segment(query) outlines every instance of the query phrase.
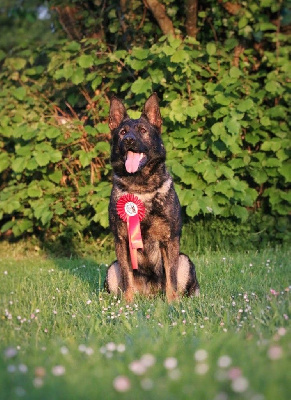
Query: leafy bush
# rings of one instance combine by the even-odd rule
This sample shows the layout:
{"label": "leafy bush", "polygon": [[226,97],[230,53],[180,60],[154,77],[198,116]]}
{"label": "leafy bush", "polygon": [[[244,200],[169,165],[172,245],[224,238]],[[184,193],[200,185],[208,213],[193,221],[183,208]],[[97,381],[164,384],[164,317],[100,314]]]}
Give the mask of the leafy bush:
{"label": "leafy bush", "polygon": [[[187,217],[198,219],[208,214],[219,222],[227,218],[245,222],[250,219],[258,221],[255,229],[266,231],[270,225],[277,226],[278,238],[286,238],[287,219],[290,206],[290,193],[286,190],[291,180],[289,158],[290,145],[288,103],[289,99],[288,56],[287,36],[281,33],[270,21],[266,11],[276,7],[266,0],[260,8],[251,3],[244,13],[232,16],[224,24],[228,25],[226,33],[217,20],[215,26],[222,41],[209,41],[206,29],[200,31],[200,37],[161,36],[153,44],[144,30],[142,44],[136,39],[129,51],[120,44],[113,51],[108,48],[104,39],[90,37],[80,40],[57,39],[38,48],[15,48],[12,53],[1,53],[2,61],[0,76],[3,86],[0,98],[1,153],[0,158],[1,187],[0,202],[1,233],[12,232],[16,236],[35,231],[61,236],[97,230],[108,226],[107,206],[110,193],[109,134],[107,123],[110,93],[114,92],[124,99],[133,117],[139,116],[142,104],[151,92],[156,91],[161,99],[161,110],[164,122],[163,138],[167,151],[167,164],[175,179],[177,192]],[[113,12],[109,15],[111,34],[118,23],[118,17]],[[281,12],[279,6],[273,12]]]}

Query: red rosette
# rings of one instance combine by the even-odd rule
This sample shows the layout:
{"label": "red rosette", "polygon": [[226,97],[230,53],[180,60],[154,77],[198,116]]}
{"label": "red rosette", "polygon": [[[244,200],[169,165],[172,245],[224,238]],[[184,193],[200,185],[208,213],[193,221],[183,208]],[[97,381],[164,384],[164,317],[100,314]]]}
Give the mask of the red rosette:
{"label": "red rosette", "polygon": [[127,217],[135,215],[133,210],[132,214],[129,213],[131,203],[132,203],[137,207],[137,211],[139,219],[141,222],[145,215],[145,207],[142,201],[136,196],[132,194],[127,194],[122,196],[121,196],[117,202],[116,207],[119,217],[125,222],[127,222]]}
{"label": "red rosette", "polygon": [[122,220],[127,223],[127,227],[129,246],[131,262],[133,269],[138,269],[137,253],[137,249],[143,249],[143,245],[140,226],[140,222],[144,218],[145,214],[145,207],[142,201],[136,196],[132,194],[127,194],[120,197],[116,204],[117,213]]}

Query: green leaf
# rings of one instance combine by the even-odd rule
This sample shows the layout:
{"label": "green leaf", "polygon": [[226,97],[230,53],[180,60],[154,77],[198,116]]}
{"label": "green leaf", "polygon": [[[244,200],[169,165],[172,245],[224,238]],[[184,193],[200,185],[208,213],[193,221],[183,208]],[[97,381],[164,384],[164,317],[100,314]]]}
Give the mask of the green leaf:
{"label": "green leaf", "polygon": [[226,133],[224,125],[222,122],[218,122],[216,123],[211,127],[211,131],[214,135],[214,136],[218,137],[222,135],[226,135]]}
{"label": "green leaf", "polygon": [[49,206],[47,202],[42,202],[38,201],[33,208],[35,217],[38,219],[40,219],[44,226],[47,222],[49,222],[53,215],[53,214],[50,210]]}
{"label": "green leaf", "polygon": [[15,211],[19,210],[21,207],[21,205],[19,201],[17,200],[10,200],[9,198],[9,202],[6,203],[4,207],[4,210],[6,214],[11,214]]}
{"label": "green leaf", "polygon": [[96,213],[94,217],[93,216],[93,221],[100,223],[101,226],[105,228],[109,226],[108,215],[108,205],[107,201],[100,201],[95,208]]}
{"label": "green leaf", "polygon": [[108,154],[110,151],[110,144],[108,142],[102,141],[100,143],[99,141],[95,147],[95,150],[99,152],[106,153]]}
{"label": "green leaf", "polygon": [[128,63],[133,70],[139,71],[148,66],[148,61],[146,60],[131,59],[129,63]]}
{"label": "green leaf", "polygon": [[24,171],[26,167],[27,163],[27,158],[23,157],[16,157],[12,162],[11,166],[14,172],[19,173]]}
{"label": "green leaf", "polygon": [[268,181],[268,176],[265,171],[257,169],[256,169],[252,171],[251,174],[253,177],[256,183],[260,184],[264,183]]}
{"label": "green leaf", "polygon": [[57,215],[63,215],[66,211],[67,210],[63,207],[62,206],[61,204],[57,204],[54,208],[54,213]]}
{"label": "green leaf", "polygon": [[229,165],[230,165],[232,169],[244,168],[245,166],[245,164],[242,158],[233,158],[233,159],[229,161]]}
{"label": "green leaf", "polygon": [[203,176],[204,180],[208,183],[212,183],[217,181],[217,177],[215,168],[212,166],[211,166],[207,168],[207,169],[203,174]]}
{"label": "green leaf", "polygon": [[45,133],[46,133],[46,137],[50,139],[56,138],[57,137],[61,135],[61,131],[57,128],[52,126],[48,128]]}
{"label": "green leaf", "polygon": [[223,194],[228,198],[231,198],[233,195],[233,190],[230,185],[229,181],[225,180],[223,181],[217,182],[215,186],[214,187],[215,192],[219,192]]}
{"label": "green leaf", "polygon": [[94,90],[101,84],[102,80],[102,76],[100,76],[96,77],[92,82],[91,85],[93,90]]}
{"label": "green leaf", "polygon": [[238,134],[240,131],[241,126],[240,124],[235,117],[230,118],[232,119],[227,119],[227,122],[225,122],[225,125],[229,132],[233,134]]}
{"label": "green leaf", "polygon": [[281,141],[277,140],[270,140],[272,141],[267,141],[263,142],[261,146],[261,150],[266,151],[271,151],[275,152],[279,150],[280,149],[282,145]]}
{"label": "green leaf", "polygon": [[41,188],[34,184],[33,184],[28,188],[27,193],[29,197],[37,197],[37,198],[41,197],[43,193],[41,189]]}
{"label": "green leaf", "polygon": [[26,168],[31,171],[36,170],[38,166],[37,162],[36,162],[35,158],[30,158],[27,163],[27,164]]}
{"label": "green leaf", "polygon": [[272,80],[270,81],[268,81],[265,87],[266,90],[271,93],[280,93],[282,90],[281,84],[279,82]]}
{"label": "green leaf", "polygon": [[81,48],[81,47],[80,43],[75,41],[71,41],[66,47],[67,50],[69,51],[76,52],[80,50]]}
{"label": "green leaf", "polygon": [[10,160],[8,155],[5,151],[5,153],[0,154],[0,173],[9,167],[10,164]]}
{"label": "green leaf", "polygon": [[259,24],[259,28],[261,31],[265,31],[270,30],[276,31],[277,29],[276,25],[273,24],[268,22],[262,22],[260,23]]}
{"label": "green leaf", "polygon": [[262,126],[270,126],[271,124],[270,118],[266,116],[263,116],[260,120]]}
{"label": "green leaf", "polygon": [[19,235],[24,233],[25,232],[32,232],[33,226],[33,222],[31,220],[27,219],[22,219],[17,221],[17,227],[19,231]]}
{"label": "green leaf", "polygon": [[10,229],[12,228],[15,223],[15,221],[10,221],[6,222],[6,223],[2,225],[1,229],[1,233],[5,233],[6,232]]}
{"label": "green leaf", "polygon": [[254,104],[252,100],[251,99],[247,99],[242,101],[238,104],[237,109],[238,111],[243,112],[244,112],[252,108],[253,108]]}
{"label": "green leaf", "polygon": [[279,173],[285,178],[286,182],[291,182],[291,163],[287,163],[286,161],[282,167],[278,169]]}
{"label": "green leaf", "polygon": [[81,68],[77,68],[79,69],[75,70],[71,78],[73,84],[77,85],[83,82],[84,80],[84,70]]}
{"label": "green leaf", "polygon": [[145,94],[151,91],[152,87],[152,83],[148,80],[142,79],[143,78],[139,78],[132,84],[131,88],[132,92],[136,94]]}
{"label": "green leaf", "polygon": [[50,161],[54,163],[59,162],[62,158],[62,153],[58,150],[54,150],[49,153]]}
{"label": "green leaf", "polygon": [[6,57],[6,53],[2,50],[0,48],[0,61],[1,61]]}
{"label": "green leaf", "polygon": [[26,89],[24,87],[20,87],[15,89],[11,92],[12,94],[16,99],[21,101],[25,98],[26,94]]}
{"label": "green leaf", "polygon": [[230,70],[229,73],[230,77],[235,78],[237,78],[243,75],[243,72],[238,68],[233,66]]}
{"label": "green leaf", "polygon": [[232,98],[232,97],[224,95],[225,94],[220,93],[216,95],[215,98],[216,103],[227,106],[231,103],[233,99]]}
{"label": "green leaf", "polygon": [[208,55],[212,56],[216,54],[216,45],[214,43],[210,42],[206,45],[206,51]]}
{"label": "green leaf", "polygon": [[233,178],[234,174],[233,170],[225,165],[221,165],[218,167],[218,171],[225,176],[225,177],[229,179]]}
{"label": "green leaf", "polygon": [[82,166],[83,167],[87,167],[90,163],[92,159],[92,158],[91,154],[86,151],[84,151],[80,152],[80,154],[79,159]]}
{"label": "green leaf", "polygon": [[192,218],[197,215],[198,215],[201,210],[200,206],[198,202],[194,200],[186,208],[186,212],[188,216]]}
{"label": "green leaf", "polygon": [[45,152],[35,152],[35,159],[38,165],[42,167],[42,166],[46,166],[50,162],[50,158],[49,153]]}
{"label": "green leaf", "polygon": [[92,55],[81,55],[77,60],[78,64],[83,68],[88,68],[94,65],[94,59]]}
{"label": "green leaf", "polygon": [[[132,57],[134,57],[138,59],[139,60],[146,60],[148,57],[149,53],[149,49],[140,47],[134,47],[132,50]],[[124,53],[123,56],[125,55]]]}
{"label": "green leaf", "polygon": [[49,179],[53,182],[59,184],[61,180],[62,176],[62,172],[59,170],[57,170],[52,173],[48,175]]}
{"label": "green leaf", "polygon": [[171,168],[173,173],[177,176],[181,178],[183,181],[183,177],[186,171],[184,167],[179,163],[175,162],[172,166]]}
{"label": "green leaf", "polygon": [[181,49],[180,50],[176,50],[174,54],[170,57],[171,62],[176,63],[181,63],[185,61],[187,62],[189,60],[189,56],[187,52],[185,50]]}
{"label": "green leaf", "polygon": [[248,19],[244,16],[242,16],[239,20],[238,24],[238,28],[241,29],[245,27],[248,23]]}
{"label": "green leaf", "polygon": [[41,218],[40,218],[43,225],[47,225],[51,220],[53,216],[53,213],[51,211],[47,210],[42,213]]}
{"label": "green leaf", "polygon": [[232,212],[235,216],[243,221],[246,221],[248,218],[248,214],[249,216],[247,209],[238,205],[234,205],[233,207],[232,205]]}
{"label": "green leaf", "polygon": [[17,57],[13,58],[8,58],[6,59],[4,64],[14,70],[20,70],[24,68],[26,64],[27,61],[23,58]]}

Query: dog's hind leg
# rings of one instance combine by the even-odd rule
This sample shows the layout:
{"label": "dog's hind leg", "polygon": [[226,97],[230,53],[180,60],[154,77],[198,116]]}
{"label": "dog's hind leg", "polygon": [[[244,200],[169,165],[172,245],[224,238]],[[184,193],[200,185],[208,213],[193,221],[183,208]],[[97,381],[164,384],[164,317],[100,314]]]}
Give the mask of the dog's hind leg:
{"label": "dog's hind leg", "polygon": [[122,286],[121,277],[121,273],[118,261],[114,261],[108,268],[104,284],[104,287],[107,292],[116,295],[118,295],[121,290],[121,284]]}
{"label": "dog's hind leg", "polygon": [[199,284],[196,275],[195,267],[189,257],[184,254],[180,253],[177,274],[177,282],[178,292],[182,294],[186,294],[188,296],[199,296]]}

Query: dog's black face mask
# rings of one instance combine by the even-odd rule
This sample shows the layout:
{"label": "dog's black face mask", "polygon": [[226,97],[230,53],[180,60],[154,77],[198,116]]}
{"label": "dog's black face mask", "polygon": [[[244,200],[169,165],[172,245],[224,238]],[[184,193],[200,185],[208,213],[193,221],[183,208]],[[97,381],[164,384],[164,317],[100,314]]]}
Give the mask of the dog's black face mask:
{"label": "dog's black face mask", "polygon": [[123,175],[134,174],[139,173],[143,168],[147,166],[151,169],[158,164],[165,161],[165,152],[160,133],[162,122],[159,109],[157,96],[153,93],[147,101],[144,107],[143,113],[139,119],[130,119],[122,102],[114,96],[111,101],[109,125],[112,133],[112,145],[111,162],[115,173]]}

